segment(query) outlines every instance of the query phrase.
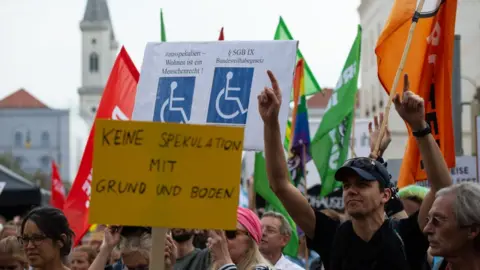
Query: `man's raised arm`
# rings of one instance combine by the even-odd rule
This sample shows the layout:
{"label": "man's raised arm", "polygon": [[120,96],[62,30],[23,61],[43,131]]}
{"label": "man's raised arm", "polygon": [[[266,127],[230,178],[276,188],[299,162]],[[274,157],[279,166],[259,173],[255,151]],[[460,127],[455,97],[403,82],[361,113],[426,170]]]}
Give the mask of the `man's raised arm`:
{"label": "man's raised arm", "polygon": [[280,128],[278,117],[282,99],[281,92],[276,79],[272,72],[268,71],[268,75],[272,84],[271,88],[265,87],[264,91],[258,96],[258,102],[259,112],[264,122],[264,138],[266,166],[269,182],[271,187],[297,225],[302,229],[309,238],[313,239],[315,232],[315,214],[307,200],[302,194],[289,180],[288,169],[282,143]]}
{"label": "man's raised arm", "polygon": [[[425,135],[419,134],[416,138],[418,146],[423,162],[427,176],[431,186],[430,191],[424,199],[420,208],[418,219],[419,225],[422,231],[426,224],[426,218],[435,198],[436,192],[442,188],[452,185],[452,182],[449,170],[443,157],[443,155],[432,134],[430,133]],[[425,107],[423,99],[409,90],[408,76],[405,74],[404,83],[404,89],[403,98],[401,101],[398,93],[394,100],[395,107],[400,116],[408,123],[413,132],[419,132],[426,131],[428,126],[425,120]]]}

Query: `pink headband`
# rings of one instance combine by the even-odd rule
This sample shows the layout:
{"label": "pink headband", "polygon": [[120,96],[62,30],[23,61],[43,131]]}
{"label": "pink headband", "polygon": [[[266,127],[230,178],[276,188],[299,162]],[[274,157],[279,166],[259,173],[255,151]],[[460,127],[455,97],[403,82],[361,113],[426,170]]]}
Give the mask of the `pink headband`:
{"label": "pink headband", "polygon": [[237,207],[237,220],[241,225],[245,227],[249,234],[257,244],[259,244],[261,240],[262,236],[261,224],[259,219],[255,213],[249,209],[241,207]]}

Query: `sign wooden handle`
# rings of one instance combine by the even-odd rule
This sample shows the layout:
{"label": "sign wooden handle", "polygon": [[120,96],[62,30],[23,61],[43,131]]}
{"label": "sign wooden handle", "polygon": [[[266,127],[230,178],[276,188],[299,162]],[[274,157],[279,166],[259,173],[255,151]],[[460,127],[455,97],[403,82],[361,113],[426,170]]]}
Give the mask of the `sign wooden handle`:
{"label": "sign wooden handle", "polygon": [[166,234],[168,230],[167,228],[154,228],[156,227],[152,228],[152,245],[150,255],[149,265],[149,269],[161,270],[165,270],[165,261],[164,254],[166,238]]}

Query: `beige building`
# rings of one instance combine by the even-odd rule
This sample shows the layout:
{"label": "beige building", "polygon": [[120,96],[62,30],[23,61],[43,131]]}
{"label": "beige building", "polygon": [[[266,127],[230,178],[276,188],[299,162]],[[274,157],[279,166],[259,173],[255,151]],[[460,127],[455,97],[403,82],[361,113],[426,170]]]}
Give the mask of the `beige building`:
{"label": "beige building", "polygon": [[[390,13],[394,0],[362,0],[358,10],[363,31],[362,43],[361,68],[360,117],[367,118],[384,110],[387,103],[388,97],[378,80],[377,73],[376,56],[374,52],[377,40]],[[462,102],[468,104],[463,107],[462,121],[463,129],[463,147],[465,155],[471,155],[472,151],[471,124],[471,115],[469,103],[473,100],[476,87],[480,85],[480,0],[458,0],[456,27],[456,34],[461,35],[461,90]],[[393,108],[389,121],[392,132],[393,142],[384,155],[388,158],[399,158],[403,157],[407,139],[406,126]],[[438,0],[425,0],[429,2]]]}

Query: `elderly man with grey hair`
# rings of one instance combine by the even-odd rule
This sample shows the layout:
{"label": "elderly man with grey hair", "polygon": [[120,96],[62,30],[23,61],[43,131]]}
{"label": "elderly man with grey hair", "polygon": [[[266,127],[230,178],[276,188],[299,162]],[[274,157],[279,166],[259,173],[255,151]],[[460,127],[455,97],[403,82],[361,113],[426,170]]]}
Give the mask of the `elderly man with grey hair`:
{"label": "elderly man with grey hair", "polygon": [[445,188],[437,192],[435,200],[429,212],[426,225],[423,231],[427,234],[430,245],[429,252],[429,263],[432,269],[469,270],[480,269],[480,185],[470,182],[466,182]]}
{"label": "elderly man with grey hair", "polygon": [[274,212],[265,212],[261,218],[262,232],[262,239],[260,245],[260,250],[264,257],[272,263],[277,270],[291,270],[304,269],[292,262],[284,256],[282,252],[284,248],[288,243],[292,234],[292,229],[286,218],[282,214]]}

